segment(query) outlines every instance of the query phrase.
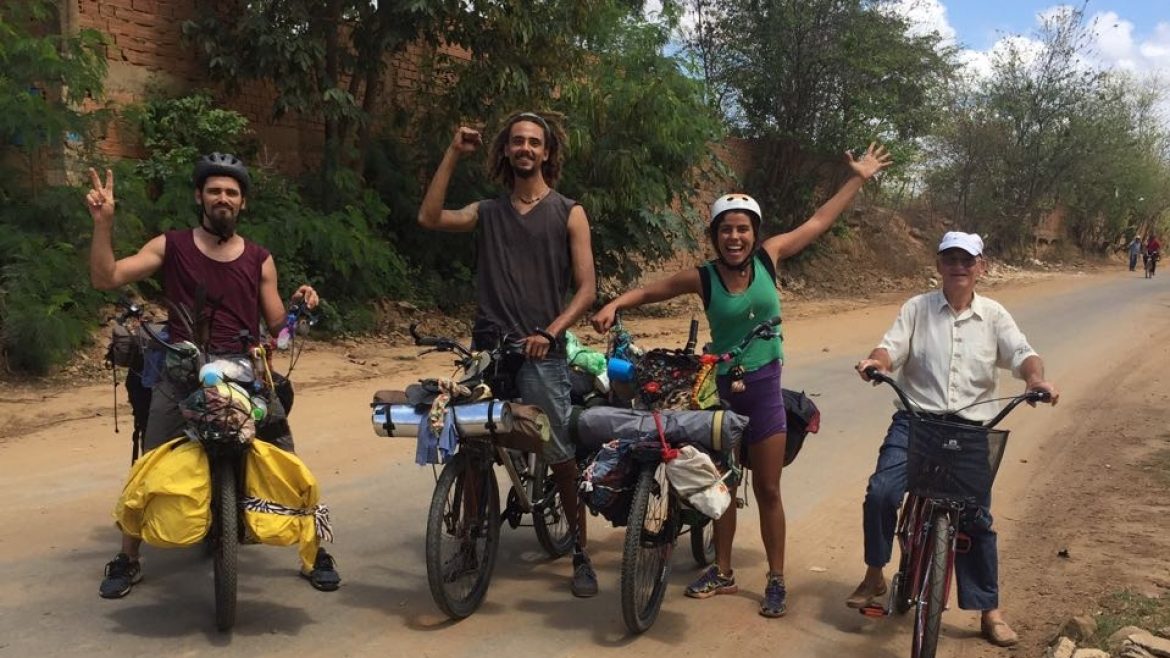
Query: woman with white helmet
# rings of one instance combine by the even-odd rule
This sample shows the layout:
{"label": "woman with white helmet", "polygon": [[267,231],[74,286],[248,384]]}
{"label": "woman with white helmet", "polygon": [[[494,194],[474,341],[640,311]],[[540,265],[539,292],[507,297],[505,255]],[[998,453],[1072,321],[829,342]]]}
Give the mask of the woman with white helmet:
{"label": "woman with white helmet", "polygon": [[[847,161],[854,175],[807,220],[792,230],[760,241],[762,212],[758,203],[746,194],[728,194],[716,200],[711,209],[709,235],[716,257],[704,264],[628,291],[606,305],[590,319],[597,332],[609,331],[619,311],[692,293],[701,296],[712,337],[712,351],[726,354],[752,328],[768,318],[780,316],[780,302],[775,283],[777,263],[800,252],[830,227],[867,180],[893,162],[883,147],[871,144],[861,159],[847,153]],[[759,614],[776,618],[786,613],[786,593],[783,575],[786,525],[780,492],[780,477],[785,454],[786,417],[781,394],[782,341],[754,341],[734,363],[720,363],[716,374],[720,397],[735,411],[752,419],[745,434],[746,464],[754,471],[753,490],[759,506],[762,536],[769,568]],[[731,549],[736,526],[736,509],[733,504],[715,524],[716,562],[685,590],[688,596],[702,598],[738,592],[731,564]]]}

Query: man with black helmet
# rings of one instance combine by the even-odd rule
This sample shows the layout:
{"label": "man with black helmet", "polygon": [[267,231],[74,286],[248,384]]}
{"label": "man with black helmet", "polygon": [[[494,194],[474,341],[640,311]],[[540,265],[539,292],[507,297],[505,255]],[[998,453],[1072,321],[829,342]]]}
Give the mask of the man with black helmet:
{"label": "man with black helmet", "polygon": [[[240,212],[245,209],[251,181],[245,164],[230,154],[213,153],[201,157],[195,167],[193,181],[199,224],[198,228],[167,231],[146,243],[136,254],[116,260],[112,245],[115,200],[113,171],[107,170],[104,185],[95,170],[89,169],[92,187],[85,199],[95,226],[90,257],[91,282],[96,289],[111,290],[161,273],[165,298],[176,307],[199,313],[193,324],[205,327],[208,353],[230,354],[240,352],[238,337],[243,329],[259,339],[261,318],[272,333],[279,331],[287,315],[278,291],[276,265],[268,251],[236,234]],[[184,421],[177,404],[189,394],[164,376],[155,386],[142,449],[149,450],[182,433]],[[104,599],[124,597],[142,577],[139,561],[140,540],[124,534],[121,552],[108,564],[99,592]],[[317,590],[335,591],[341,583],[332,557],[321,548],[311,571],[303,574]],[[268,413],[281,426],[283,436],[270,437],[271,443],[292,451],[293,446],[279,401],[274,401]],[[171,342],[193,339],[187,325],[173,317],[167,324]],[[319,298],[312,286],[301,285],[292,297],[313,309]]]}

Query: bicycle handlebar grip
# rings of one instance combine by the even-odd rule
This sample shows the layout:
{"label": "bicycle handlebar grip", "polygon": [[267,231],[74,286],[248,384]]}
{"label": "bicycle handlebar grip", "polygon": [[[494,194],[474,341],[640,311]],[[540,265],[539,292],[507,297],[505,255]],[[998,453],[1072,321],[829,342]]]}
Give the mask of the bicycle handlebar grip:
{"label": "bicycle handlebar grip", "polygon": [[768,320],[767,324],[772,327],[778,326],[782,323],[781,316],[778,315]]}
{"label": "bicycle handlebar grip", "polygon": [[1035,402],[1047,403],[1051,401],[1051,394],[1047,391],[1030,391],[1027,395],[1028,399]]}
{"label": "bicycle handlebar grip", "polygon": [[420,336],[414,333],[412,328],[412,333],[415,337],[415,344],[419,346],[436,346],[440,345],[440,339],[434,337],[424,336]]}

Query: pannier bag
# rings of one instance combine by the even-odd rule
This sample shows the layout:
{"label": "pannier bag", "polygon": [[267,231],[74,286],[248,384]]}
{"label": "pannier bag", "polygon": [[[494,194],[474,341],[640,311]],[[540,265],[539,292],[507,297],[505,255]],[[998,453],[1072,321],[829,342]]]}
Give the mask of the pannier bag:
{"label": "pannier bag", "polygon": [[135,462],[114,511],[115,522],[123,532],[156,547],[182,547],[197,543],[207,534],[211,521],[210,502],[211,498],[210,469],[206,454],[201,445],[184,437],[172,440],[148,452]]}
{"label": "pannier bag", "polygon": [[246,458],[243,496],[244,522],[248,541],[283,546],[298,544],[303,571],[311,572],[320,541],[334,541],[327,507],[319,502],[319,488],[316,479],[297,455],[262,441],[252,443]]}
{"label": "pannier bag", "polygon": [[808,433],[818,433],[820,424],[820,412],[814,402],[803,392],[798,392],[787,389],[782,389],[783,400],[786,412],[787,432],[784,466],[792,464],[802,447]]}
{"label": "pannier bag", "polygon": [[708,517],[715,519],[719,519],[731,504],[731,494],[710,456],[690,445],[681,447],[675,458],[666,462],[666,477],[677,493],[693,507]]}
{"label": "pannier bag", "polygon": [[580,487],[581,498],[591,511],[604,517],[616,527],[626,526],[631,505],[638,472],[635,461],[630,455],[631,447],[637,440],[611,440],[601,446],[583,472]]}

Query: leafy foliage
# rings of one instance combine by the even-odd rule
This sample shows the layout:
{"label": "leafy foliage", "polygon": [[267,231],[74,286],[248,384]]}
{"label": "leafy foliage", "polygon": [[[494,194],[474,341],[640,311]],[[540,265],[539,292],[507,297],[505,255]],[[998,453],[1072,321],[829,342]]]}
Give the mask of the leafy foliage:
{"label": "leafy foliage", "polygon": [[39,165],[48,159],[50,149],[84,140],[101,113],[84,113],[77,108],[88,96],[100,99],[105,66],[101,35],[89,29],[72,36],[56,35],[51,28],[57,24],[56,3],[40,0],[0,4],[0,164],[0,245],[0,359],[8,368],[43,374],[87,340],[101,297],[89,288],[84,273],[84,237],[89,219],[80,204],[71,208],[68,189],[42,187]]}
{"label": "leafy foliage", "polygon": [[[694,246],[693,230],[696,214],[690,203],[697,188],[721,176],[709,149],[719,132],[718,118],[703,102],[701,85],[685,75],[677,59],[664,55],[671,25],[646,22],[628,3],[603,0],[575,3],[531,3],[509,0],[474,4],[474,30],[456,34],[471,54],[470,60],[438,52],[429,64],[428,76],[452,82],[428,88],[429,94],[418,99],[418,135],[407,161],[424,162],[423,171],[432,171],[457,125],[468,121],[485,129],[485,142],[490,142],[503,117],[519,108],[561,114],[569,141],[559,190],[582,203],[590,219],[599,273],[628,283],[646,266]],[[458,171],[446,203],[451,207],[500,193],[480,170],[465,163]],[[392,216],[391,232],[406,235],[415,219],[414,213]],[[472,262],[468,251],[460,251],[460,267]]]}
{"label": "leafy foliage", "polygon": [[928,177],[932,197],[951,212],[958,224],[989,234],[988,245],[1004,254],[1020,256],[1030,252],[1037,227],[1055,208],[1066,210],[1068,230],[1082,248],[1103,251],[1121,236],[1144,230],[1170,207],[1165,183],[1170,175],[1166,137],[1153,112],[1160,94],[1131,80],[1086,66],[1092,37],[1081,8],[1048,14],[1038,35],[1042,47],[1038,54],[1022,48],[1018,42],[1009,42],[1005,52],[994,63],[991,77],[955,87],[951,100],[950,119],[938,133],[939,165]]}
{"label": "leafy foliage", "polygon": [[940,114],[943,84],[953,72],[952,49],[941,46],[938,34],[916,36],[908,33],[906,19],[887,9],[887,2],[859,0],[732,0],[720,3],[693,0],[688,3],[699,15],[696,29],[688,34],[688,51],[709,82],[708,96],[721,106],[733,131],[765,144],[756,174],[747,181],[748,189],[762,201],[770,218],[778,218],[779,228],[787,228],[809,216],[819,187],[834,188],[846,170],[835,164],[847,148],[860,152],[875,138],[891,143],[895,158],[904,161],[913,154],[916,139],[928,133]]}

